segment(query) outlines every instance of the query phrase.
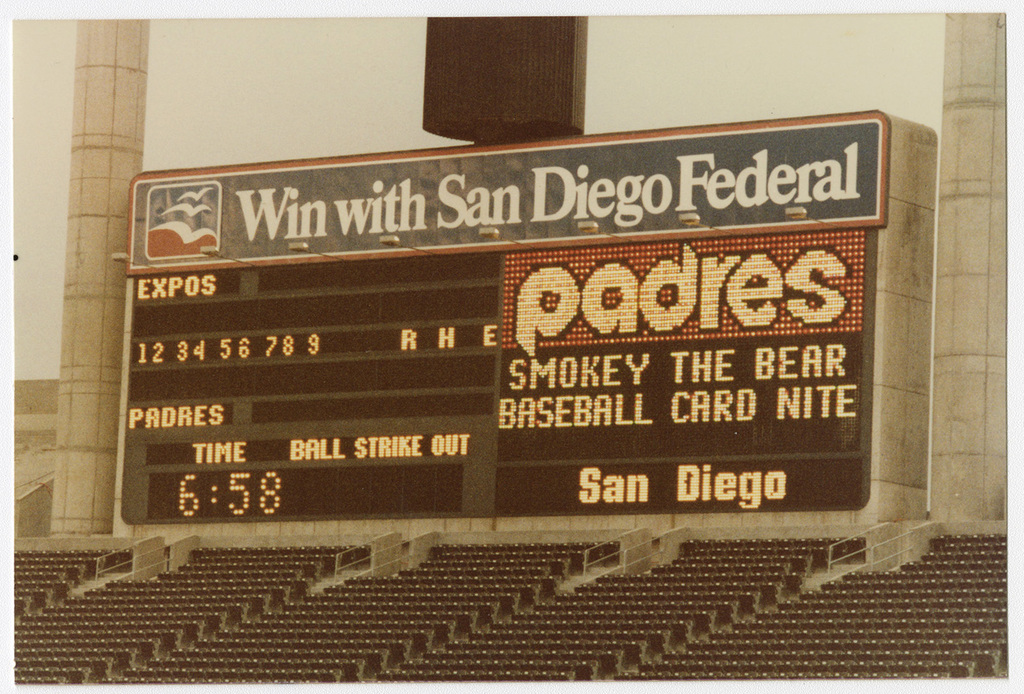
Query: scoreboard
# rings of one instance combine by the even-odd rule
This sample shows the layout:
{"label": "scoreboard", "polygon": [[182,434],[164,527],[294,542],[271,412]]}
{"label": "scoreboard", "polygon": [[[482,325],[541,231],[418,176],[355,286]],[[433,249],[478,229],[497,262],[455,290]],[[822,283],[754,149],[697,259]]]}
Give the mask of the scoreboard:
{"label": "scoreboard", "polygon": [[127,523],[522,515],[817,511],[862,508],[869,494],[876,236],[886,226],[890,122],[883,112],[860,113],[612,134],[507,145],[401,152],[140,174],[132,183],[128,256],[130,326],[125,345],[127,386],[122,404],[122,514]]}
{"label": "scoreboard", "polygon": [[122,513],[128,523],[521,515],[816,511],[862,508],[869,492],[875,233],[872,229],[821,229],[640,241],[608,237],[587,245],[364,259],[338,258],[303,264],[187,267],[132,277],[127,397],[124,407]]}

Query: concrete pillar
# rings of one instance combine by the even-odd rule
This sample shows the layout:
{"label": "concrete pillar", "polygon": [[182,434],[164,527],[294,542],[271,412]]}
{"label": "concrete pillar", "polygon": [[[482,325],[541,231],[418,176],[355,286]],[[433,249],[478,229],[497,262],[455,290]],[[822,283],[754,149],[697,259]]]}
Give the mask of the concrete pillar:
{"label": "concrete pillar", "polygon": [[147,21],[79,21],[77,37],[69,203],[53,507],[50,530],[55,534],[85,534],[110,533],[112,526],[125,293],[124,266],[111,261],[111,252],[125,250],[130,179],[141,170],[142,159],[149,28]]}
{"label": "concrete pillar", "polygon": [[943,126],[941,145],[935,329],[931,517],[937,520],[997,520],[1006,518],[1006,233],[1006,100],[1005,15],[987,14],[947,15]]}

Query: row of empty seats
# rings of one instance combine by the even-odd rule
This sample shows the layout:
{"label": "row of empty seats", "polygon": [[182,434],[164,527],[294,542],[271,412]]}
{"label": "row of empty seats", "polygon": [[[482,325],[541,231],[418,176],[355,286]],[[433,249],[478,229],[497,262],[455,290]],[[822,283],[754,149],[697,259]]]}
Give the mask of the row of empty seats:
{"label": "row of empty seats", "polygon": [[48,606],[59,604],[67,597],[72,589],[84,581],[95,578],[98,571],[123,564],[131,560],[131,555],[129,551],[85,550],[81,551],[17,551],[15,558],[15,619]]}
{"label": "row of empty seats", "polygon": [[[844,678],[992,677],[1006,673],[1006,551],[1005,536],[942,536],[932,541],[933,549],[920,560],[902,565],[899,570],[873,573],[853,572],[823,586],[821,591],[802,592],[797,600],[780,603],[776,610],[736,624],[728,631],[710,634],[707,639],[640,665],[637,672],[622,676],[626,679],[751,679]],[[985,565],[993,575],[980,578],[964,570],[964,563],[950,559],[969,557],[972,565]]]}
{"label": "row of empty seats", "polygon": [[123,672],[144,671],[147,666],[215,633],[251,619],[290,600],[301,599],[308,583],[324,572],[347,547],[309,547],[270,552],[227,551],[216,549],[196,549],[189,564],[144,581],[116,581],[18,618],[15,630],[16,681],[27,683],[98,682],[120,681]]}
{"label": "row of empty seats", "polygon": [[819,540],[801,544],[777,541],[685,543],[680,547],[680,558],[640,575],[608,575],[577,587],[573,593],[561,593],[527,611],[516,612],[490,630],[471,634],[466,640],[450,643],[441,651],[428,654],[421,660],[403,664],[384,677],[393,681],[479,680],[482,662],[512,680],[594,679],[611,677],[709,630],[725,625],[776,600],[782,592],[798,587],[814,561],[814,551],[826,549],[831,540]]}
{"label": "row of empty seats", "polygon": [[934,539],[932,553],[895,571],[874,573],[855,571],[814,591],[805,590],[806,578],[838,557],[864,558],[862,539],[835,547],[835,539],[687,541],[680,545],[678,558],[637,575],[610,573],[593,580],[579,576],[584,564],[615,567],[618,545],[593,546],[577,543],[437,545],[419,566],[385,576],[358,576],[335,582],[334,568],[361,557],[350,547],[199,549],[187,565],[147,581],[119,581],[18,618],[15,633],[16,679],[20,682],[102,682],[159,683],[380,681],[384,682],[729,679],[983,677],[1002,676],[1006,670],[1006,539],[993,536],[949,536]]}
{"label": "row of empty seats", "polygon": [[[183,672],[190,678],[211,682],[264,681],[315,682],[375,679],[388,668],[493,623],[502,616],[540,599],[552,591],[554,576],[565,574],[575,547],[546,546],[543,553],[531,548],[500,545],[478,554],[451,546],[435,548],[430,558],[414,569],[405,569],[392,576],[355,578],[283,604],[279,610],[268,611],[229,630],[214,634],[143,669],[124,674],[121,681],[143,683],[167,681],[169,671]],[[254,675],[269,662],[282,664],[280,668]]]}

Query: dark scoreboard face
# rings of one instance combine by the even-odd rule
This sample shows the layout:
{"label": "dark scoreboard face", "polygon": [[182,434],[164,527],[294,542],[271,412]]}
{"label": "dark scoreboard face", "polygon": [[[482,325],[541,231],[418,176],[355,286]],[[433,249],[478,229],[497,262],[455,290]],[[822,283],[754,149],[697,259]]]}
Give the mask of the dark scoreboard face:
{"label": "dark scoreboard face", "polygon": [[862,231],[821,231],[642,243],[612,242],[597,246],[317,263],[136,277],[134,281],[124,451],[123,516],[128,523],[550,514],[736,512],[856,509],[868,501],[874,236]]}

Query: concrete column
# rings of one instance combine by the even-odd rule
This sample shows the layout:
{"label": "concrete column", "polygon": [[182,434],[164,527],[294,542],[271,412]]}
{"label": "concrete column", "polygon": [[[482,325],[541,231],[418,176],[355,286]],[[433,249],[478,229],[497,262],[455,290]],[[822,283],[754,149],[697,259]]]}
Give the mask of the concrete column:
{"label": "concrete column", "polygon": [[1006,455],[1006,101],[1005,15],[987,14],[947,15],[943,126],[940,167],[932,449],[932,518],[940,521],[1005,519],[1007,462]]}
{"label": "concrete column", "polygon": [[142,159],[149,28],[147,21],[79,21],[77,38],[69,202],[53,506],[50,530],[55,534],[83,534],[110,533],[112,527],[125,288],[124,266],[111,261],[111,253],[125,250],[130,179],[141,170]]}

